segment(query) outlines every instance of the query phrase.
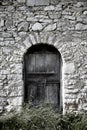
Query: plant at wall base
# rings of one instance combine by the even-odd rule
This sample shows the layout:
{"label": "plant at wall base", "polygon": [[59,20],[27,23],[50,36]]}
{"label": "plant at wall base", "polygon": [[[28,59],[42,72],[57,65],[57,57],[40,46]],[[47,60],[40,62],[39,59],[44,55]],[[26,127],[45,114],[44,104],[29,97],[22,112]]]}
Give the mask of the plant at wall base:
{"label": "plant at wall base", "polygon": [[0,117],[0,130],[87,130],[87,115],[86,113],[82,115],[80,114],[67,114],[63,115],[58,113],[51,105],[42,105],[38,106],[26,105],[20,113],[15,113]]}
{"label": "plant at wall base", "polygon": [[87,113],[82,114],[84,115],[79,115],[80,119],[79,120],[75,120],[73,124],[71,125],[74,126],[74,130],[87,130]]}
{"label": "plant at wall base", "polygon": [[[26,106],[20,115],[18,119],[20,123],[24,124],[26,122],[25,126],[26,125],[28,129],[29,130],[56,130],[56,125],[57,127],[58,118],[60,121],[60,117],[61,115],[55,112],[51,105],[49,106],[39,105],[41,106],[32,107],[30,106],[29,108],[27,107]],[[23,122],[22,123],[20,119],[22,119]]]}
{"label": "plant at wall base", "polygon": [[57,124],[59,119],[60,120],[61,115],[55,112],[51,105],[45,105],[47,106],[43,105],[37,106],[36,107],[31,105],[28,105],[24,106],[23,110],[18,114],[14,113],[12,117],[12,115],[8,117],[9,116],[5,116],[0,119],[0,130],[56,130],[57,128]]}

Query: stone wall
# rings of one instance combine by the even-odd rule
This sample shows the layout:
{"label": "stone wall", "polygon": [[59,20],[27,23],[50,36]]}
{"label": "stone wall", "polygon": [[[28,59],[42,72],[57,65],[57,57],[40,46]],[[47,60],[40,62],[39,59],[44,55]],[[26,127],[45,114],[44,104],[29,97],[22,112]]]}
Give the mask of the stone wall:
{"label": "stone wall", "polygon": [[22,73],[23,69],[23,56],[25,52],[26,54],[27,49],[33,45],[41,43],[46,44],[51,44],[56,47],[61,54],[63,63],[62,70],[62,77],[61,84],[63,99],[63,112],[69,112],[73,111],[75,112],[79,112],[87,110],[87,2],[84,0],[78,0],[80,1],[74,0],[75,1],[69,0],[60,1],[56,0],[50,0],[49,4],[45,6],[42,5],[38,6],[30,6],[23,0],[2,0],[0,3],[0,113],[7,112],[14,110],[20,110],[23,100],[24,95],[23,80],[22,81],[23,75]]}

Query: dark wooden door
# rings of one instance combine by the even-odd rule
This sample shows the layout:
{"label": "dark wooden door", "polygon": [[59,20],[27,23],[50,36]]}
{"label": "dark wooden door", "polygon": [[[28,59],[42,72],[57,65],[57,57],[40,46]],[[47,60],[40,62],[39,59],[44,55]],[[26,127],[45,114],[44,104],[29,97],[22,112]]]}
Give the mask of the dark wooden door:
{"label": "dark wooden door", "polygon": [[59,106],[60,102],[60,55],[59,57],[58,53],[45,52],[46,53],[41,52],[37,53],[29,54],[25,56],[25,91],[26,95],[25,97],[27,101],[31,101],[32,103],[36,105],[42,103],[47,103],[54,104]]}

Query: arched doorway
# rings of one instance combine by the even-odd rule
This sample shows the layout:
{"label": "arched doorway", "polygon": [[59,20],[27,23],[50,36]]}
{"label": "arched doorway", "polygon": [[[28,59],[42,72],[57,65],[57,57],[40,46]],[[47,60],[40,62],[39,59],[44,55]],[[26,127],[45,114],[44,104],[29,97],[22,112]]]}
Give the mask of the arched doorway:
{"label": "arched doorway", "polygon": [[26,101],[30,101],[35,105],[37,105],[41,103],[54,104],[56,106],[60,109],[61,95],[60,82],[61,64],[61,58],[60,54],[56,48],[51,45],[43,44],[37,44],[39,45],[34,45],[28,49],[24,56],[24,92],[25,90],[24,95],[25,96],[24,99]]}

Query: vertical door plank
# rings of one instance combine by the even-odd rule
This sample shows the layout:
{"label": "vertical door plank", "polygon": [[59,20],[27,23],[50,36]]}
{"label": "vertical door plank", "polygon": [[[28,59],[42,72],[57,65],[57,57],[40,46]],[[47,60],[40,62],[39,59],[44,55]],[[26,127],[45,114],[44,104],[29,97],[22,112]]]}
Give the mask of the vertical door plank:
{"label": "vertical door plank", "polygon": [[35,72],[35,54],[29,54],[27,61],[27,68],[28,72]]}
{"label": "vertical door plank", "polygon": [[36,54],[36,67],[35,65],[36,72],[44,72],[44,54]]}
{"label": "vertical door plank", "polygon": [[46,54],[45,57],[45,71],[48,72],[55,72],[56,70],[56,55],[54,54]]}

